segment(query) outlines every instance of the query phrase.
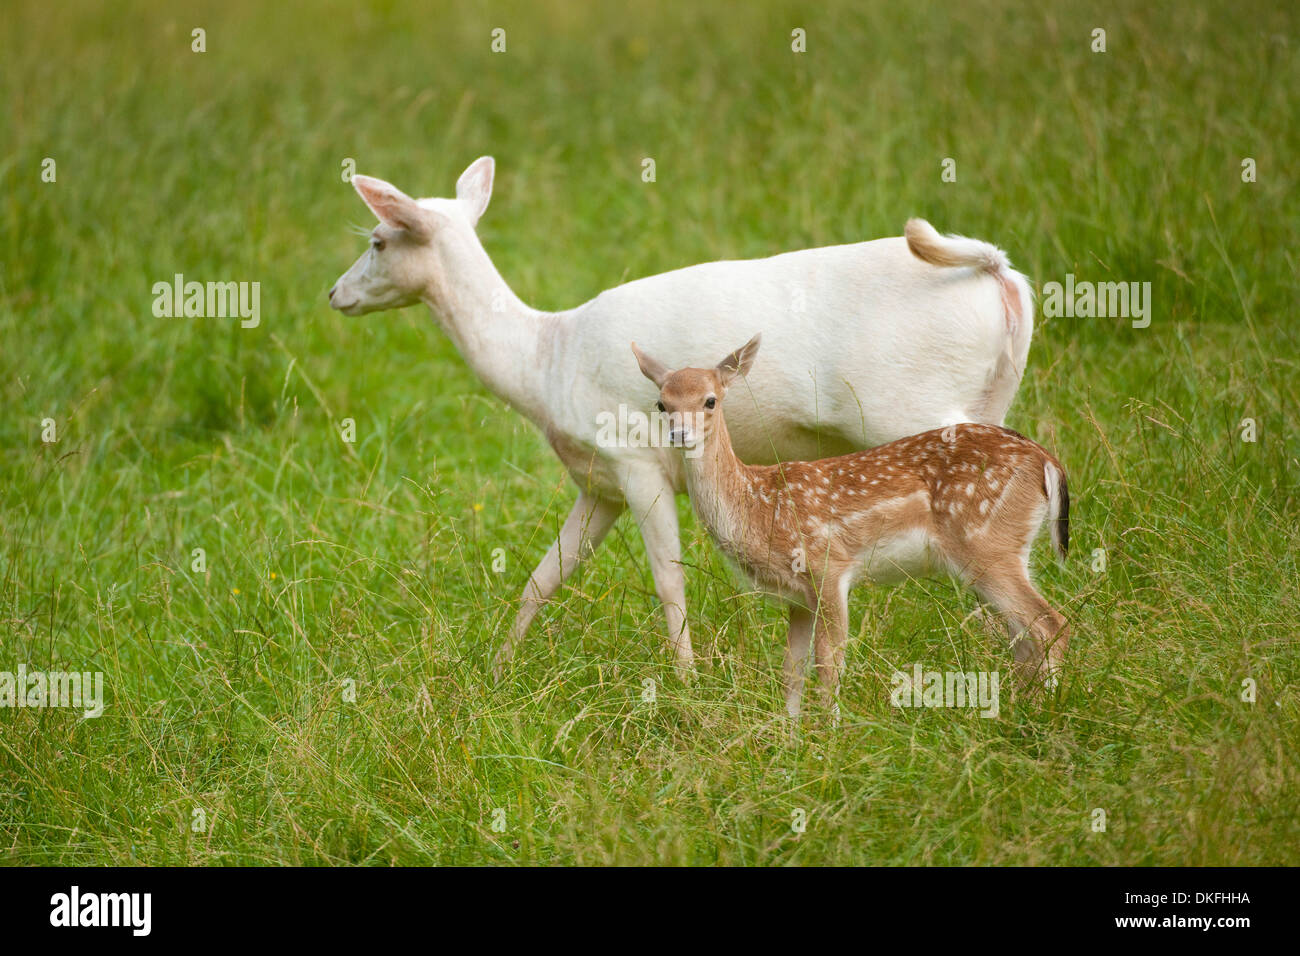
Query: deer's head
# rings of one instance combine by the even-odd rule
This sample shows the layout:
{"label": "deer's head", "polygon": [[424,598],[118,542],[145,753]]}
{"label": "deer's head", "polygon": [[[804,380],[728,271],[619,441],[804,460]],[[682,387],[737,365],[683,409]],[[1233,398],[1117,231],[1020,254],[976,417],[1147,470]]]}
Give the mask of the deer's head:
{"label": "deer's head", "polygon": [[329,293],[330,306],[347,315],[358,315],[416,304],[427,291],[445,284],[440,251],[447,243],[460,243],[470,238],[490,199],[494,174],[494,160],[486,155],[473,162],[458,179],[455,199],[436,198],[414,199],[386,181],[363,175],[353,175],[352,185],[380,222],[371,232],[368,250],[339,278]]}

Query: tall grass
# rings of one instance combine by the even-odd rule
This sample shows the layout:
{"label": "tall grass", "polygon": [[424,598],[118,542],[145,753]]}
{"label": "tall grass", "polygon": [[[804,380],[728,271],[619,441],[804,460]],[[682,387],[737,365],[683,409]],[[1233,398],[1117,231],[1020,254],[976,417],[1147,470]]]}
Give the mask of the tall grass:
{"label": "tall grass", "polygon": [[[1296,17],[1287,4],[861,4],[483,5],[41,4],[20,0],[4,8],[0,131],[0,529],[0,669],[102,670],[109,702],[97,721],[63,710],[0,709],[0,860],[11,863],[189,863],[1260,864],[1297,862],[1297,587],[1300,553],[1297,416]],[[540,619],[508,681],[493,686],[486,666],[524,582],[574,497],[543,439],[480,386],[422,308],[349,319],[327,310],[325,292],[358,253],[369,215],[340,175],[344,158],[417,194],[448,194],[460,169],[482,152],[497,156],[498,181],[479,233],[509,283],[538,308],[567,308],[624,279],[702,261],[898,234],[908,215],[997,242],[1035,280],[1150,281],[1153,320],[1039,318],[1029,367],[1009,424],[1054,449],[1070,471],[1076,554],[1064,569],[1039,560],[1042,590],[1070,616],[1075,632],[1065,684],[1047,701],[1005,700],[996,721],[959,710],[897,710],[887,700],[894,669],[1008,670],[1009,655],[968,616],[974,601],[942,581],[856,595],[839,730],[810,721],[792,738],[780,714],[781,613],[735,585],[682,500],[691,621],[704,662],[696,683],[678,683],[660,650],[663,627],[638,534],[625,520]],[[261,281],[262,323],[153,317],[151,284],[172,277]],[[490,52],[492,28],[506,29],[507,53]],[[793,28],[807,30],[807,53],[790,52]],[[957,182],[940,181],[942,159],[956,159]],[[43,158],[57,160],[57,182],[41,182]],[[206,29],[206,53],[191,52],[193,28]],[[41,442],[44,418],[55,419],[58,443]],[[645,156],[656,159],[656,183],[640,180]],[[1107,52],[1089,50],[1097,27],[1107,30]]]}

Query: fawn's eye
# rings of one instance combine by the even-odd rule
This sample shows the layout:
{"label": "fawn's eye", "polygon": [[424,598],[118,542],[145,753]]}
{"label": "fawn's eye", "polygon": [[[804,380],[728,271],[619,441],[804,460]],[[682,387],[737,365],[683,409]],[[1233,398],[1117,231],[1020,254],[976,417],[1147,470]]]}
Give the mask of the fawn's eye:
{"label": "fawn's eye", "polygon": [[705,400],[704,404],[705,408],[709,409],[713,409],[716,404],[716,397],[710,396]]}
{"label": "fawn's eye", "polygon": [[384,250],[385,243],[384,240],[377,238],[373,238],[371,242],[371,246],[376,252]]}
{"label": "fawn's eye", "polygon": [[662,401],[658,401],[656,404],[657,410],[662,413],[666,411],[665,407]]}

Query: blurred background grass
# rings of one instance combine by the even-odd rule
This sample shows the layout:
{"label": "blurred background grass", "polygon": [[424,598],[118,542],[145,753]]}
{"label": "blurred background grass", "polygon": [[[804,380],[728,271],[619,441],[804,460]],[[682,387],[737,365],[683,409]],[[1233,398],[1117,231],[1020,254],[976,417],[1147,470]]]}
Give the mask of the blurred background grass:
{"label": "blurred background grass", "polygon": [[[1288,4],[610,4],[36,4],[5,4],[1,72],[0,472],[0,668],[104,670],[109,709],[95,722],[61,711],[0,710],[0,860],[23,863],[619,862],[624,863],[1297,863],[1297,414],[1296,16]],[[327,310],[325,292],[364,246],[352,230],[372,220],[340,175],[344,159],[417,195],[449,195],[462,168],[484,152],[497,157],[496,191],[479,233],[508,283],[532,306],[566,309],[621,281],[696,262],[898,234],[909,215],[1002,245],[1033,281],[1150,281],[1153,320],[1039,318],[1028,374],[1008,424],[1054,448],[1072,474],[1075,556],[1065,569],[1042,567],[1043,589],[1075,622],[1071,675],[1053,702],[1004,704],[1001,720],[888,707],[893,668],[1006,669],[1006,654],[964,619],[972,601],[940,582],[856,597],[843,729],[786,736],[777,691],[783,629],[778,611],[734,586],[683,502],[692,620],[707,665],[697,686],[681,688],[659,658],[660,619],[636,530],[624,523],[536,628],[512,681],[494,689],[484,667],[524,582],[574,497],[544,441],[480,386],[422,308],[349,319]],[[261,282],[262,323],[153,317],[151,285],[172,277]],[[59,443],[40,442],[41,419],[56,419]],[[343,417],[357,420],[357,444],[339,441]],[[1258,182],[1241,182],[1242,158],[1257,160]],[[1239,700],[1244,678],[1258,682],[1258,703]],[[956,159],[957,183],[940,182],[943,158]],[[57,160],[57,183],[40,181],[43,158]],[[1240,440],[1244,417],[1258,422],[1258,442]],[[793,28],[807,31],[807,53],[791,52]],[[657,182],[640,181],[645,156],[656,159]],[[507,52],[490,52],[495,27],[506,29]],[[193,28],[206,29],[206,53],[191,52]],[[1107,809],[1107,832],[1092,832],[1093,809]],[[1107,30],[1107,53],[1090,52],[1097,27]],[[207,551],[207,572],[190,570],[195,547]],[[491,810],[506,810],[506,832],[491,831]]]}

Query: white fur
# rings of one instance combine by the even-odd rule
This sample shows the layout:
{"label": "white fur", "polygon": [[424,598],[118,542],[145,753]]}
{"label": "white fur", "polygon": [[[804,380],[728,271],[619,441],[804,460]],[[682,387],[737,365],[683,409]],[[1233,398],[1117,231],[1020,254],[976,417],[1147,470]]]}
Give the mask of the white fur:
{"label": "white fur", "polygon": [[[914,528],[873,543],[872,547],[861,555],[862,573],[874,584],[889,584],[913,578],[925,577],[932,573],[933,567],[930,538],[924,529]],[[850,583],[856,583],[860,576],[849,578]]]}
{"label": "white fur", "polygon": [[[922,261],[903,237],[791,252],[759,260],[710,262],[628,282],[568,311],[546,313],[527,307],[507,286],[479,242],[473,227],[488,205],[494,169],[491,157],[482,157],[461,175],[455,199],[411,200],[387,182],[356,175],[354,185],[382,221],[375,235],[387,237],[384,252],[366,252],[331,290],[331,305],[352,315],[424,301],[485,385],[555,439],[596,456],[597,468],[573,474],[585,491],[569,520],[597,543],[624,505],[630,506],[641,528],[679,662],[689,665],[691,654],[673,496],[685,489],[679,453],[671,448],[596,448],[599,413],[627,406],[650,411],[657,398],[655,387],[642,375],[628,344],[633,340],[672,368],[707,365],[760,330],[767,350],[782,360],[763,364],[733,390],[727,414],[737,454],[750,463],[814,458],[864,448],[939,426],[971,420],[1001,424],[1025,365],[1032,326],[1028,285],[996,248],[973,239],[944,239],[925,223],[916,240],[948,265]],[[538,610],[577,563],[562,553],[563,534],[531,578],[510,639],[497,658],[502,665]],[[1020,292],[1021,316],[1013,321],[1005,308],[1004,281]]]}

